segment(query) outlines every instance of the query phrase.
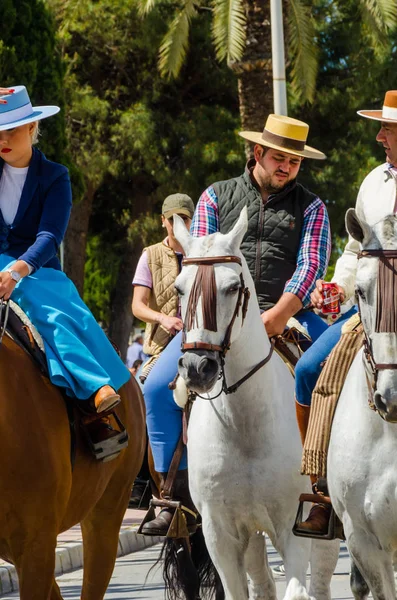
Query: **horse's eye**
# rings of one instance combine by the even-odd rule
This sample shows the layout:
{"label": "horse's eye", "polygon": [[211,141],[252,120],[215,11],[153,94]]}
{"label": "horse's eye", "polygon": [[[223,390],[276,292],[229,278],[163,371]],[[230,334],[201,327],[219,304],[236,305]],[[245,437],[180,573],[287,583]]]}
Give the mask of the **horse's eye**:
{"label": "horse's eye", "polygon": [[232,294],[237,293],[241,285],[237,284],[235,285],[234,285],[229,288],[228,287],[227,293]]}
{"label": "horse's eye", "polygon": [[175,289],[178,295],[179,296],[183,296],[183,292],[182,291],[178,286],[174,286]]}
{"label": "horse's eye", "polygon": [[365,294],[362,289],[361,289],[357,287],[356,289],[356,293],[364,302],[365,300]]}

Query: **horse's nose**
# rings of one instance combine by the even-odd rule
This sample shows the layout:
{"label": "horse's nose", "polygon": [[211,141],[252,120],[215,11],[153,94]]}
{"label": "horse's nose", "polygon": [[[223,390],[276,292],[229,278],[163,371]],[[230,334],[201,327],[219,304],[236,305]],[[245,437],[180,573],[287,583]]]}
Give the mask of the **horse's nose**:
{"label": "horse's nose", "polygon": [[219,371],[219,363],[215,356],[208,355],[214,353],[199,354],[195,352],[187,352],[178,360],[178,369],[180,374],[185,380],[188,388],[199,393],[206,392],[212,389],[218,377]]}
{"label": "horse's nose", "polygon": [[374,402],[377,409],[382,418],[387,421],[393,423],[397,422],[397,396],[393,396],[389,399],[385,399],[380,392],[376,391],[374,395]]}
{"label": "horse's nose", "polygon": [[197,370],[200,377],[207,378],[207,377],[211,378],[218,373],[218,364],[216,360],[206,357],[202,357],[197,366]]}

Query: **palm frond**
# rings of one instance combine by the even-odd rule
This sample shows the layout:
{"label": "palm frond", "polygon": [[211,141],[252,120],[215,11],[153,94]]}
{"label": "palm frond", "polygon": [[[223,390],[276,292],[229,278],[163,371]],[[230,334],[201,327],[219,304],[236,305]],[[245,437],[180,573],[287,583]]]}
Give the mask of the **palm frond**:
{"label": "palm frond", "polygon": [[376,29],[385,33],[395,28],[397,24],[397,5],[396,0],[359,0],[360,8],[364,17],[368,17],[376,27]]}
{"label": "palm frond", "polygon": [[246,17],[243,6],[242,0],[213,0],[213,13],[212,32],[217,58],[221,61],[226,58],[229,61],[240,60],[244,52],[246,39]]}
{"label": "palm frond", "polygon": [[291,84],[294,92],[298,99],[306,100],[312,103],[314,96],[315,86],[318,69],[318,52],[315,37],[315,28],[309,7],[305,4],[303,0],[290,0],[289,5],[288,21],[289,31],[289,53],[292,58],[292,79]]}
{"label": "palm frond", "polygon": [[170,78],[177,77],[179,73],[187,52],[189,39],[189,32],[191,21],[197,14],[194,0],[185,0],[183,7],[174,19],[171,24],[168,31],[164,37],[159,50],[159,69],[161,74]]}
{"label": "palm frond", "polygon": [[377,55],[381,53],[387,48],[388,42],[388,33],[397,27],[397,4],[396,0],[359,0],[359,4],[363,19],[367,27],[368,36]]}
{"label": "palm frond", "polygon": [[144,16],[151,12],[159,2],[158,0],[137,0],[138,12],[139,16]]}

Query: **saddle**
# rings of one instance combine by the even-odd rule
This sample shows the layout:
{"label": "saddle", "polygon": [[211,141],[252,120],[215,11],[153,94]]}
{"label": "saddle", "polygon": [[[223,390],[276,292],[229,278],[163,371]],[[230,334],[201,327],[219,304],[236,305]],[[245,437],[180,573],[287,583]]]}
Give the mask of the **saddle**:
{"label": "saddle", "polygon": [[289,320],[287,324],[287,329],[280,335],[275,336],[275,350],[283,360],[294,377],[295,375],[295,367],[299,359],[307,348],[311,343],[311,338],[306,329],[300,324],[298,320],[292,317]]}
{"label": "saddle", "polygon": [[[88,447],[97,460],[105,462],[115,458],[128,444],[128,434],[115,412],[109,411],[98,415],[89,410],[89,401],[80,401],[67,396],[63,389],[59,388],[63,396],[68,416],[71,435],[71,462],[73,467],[75,461],[76,445],[75,416],[77,416],[77,422],[83,432]],[[4,301],[0,298],[0,345],[4,335],[6,335],[28,354],[38,367],[42,375],[49,379],[49,374],[44,345],[42,337],[21,308],[13,300]],[[97,423],[104,417],[110,417],[115,420],[120,433],[108,439],[98,440],[98,428]]]}

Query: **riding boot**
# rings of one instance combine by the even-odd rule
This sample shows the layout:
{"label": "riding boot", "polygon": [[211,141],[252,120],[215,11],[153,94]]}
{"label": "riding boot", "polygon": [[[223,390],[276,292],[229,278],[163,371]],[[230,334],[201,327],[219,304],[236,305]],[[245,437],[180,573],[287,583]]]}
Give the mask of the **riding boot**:
{"label": "riding boot", "polygon": [[307,432],[310,414],[310,404],[309,406],[301,404],[296,400],[295,402],[296,412],[297,421],[301,439],[302,443],[302,447],[304,444]]}
{"label": "riding boot", "polygon": [[[299,523],[299,530],[307,531],[327,535],[332,507],[330,504],[317,503],[319,504],[313,504],[306,521]],[[310,414],[310,406],[302,405],[296,401],[296,415],[302,443],[303,447],[305,442],[308,426]],[[317,482],[317,475],[311,475],[310,477],[314,493],[318,493]]]}
{"label": "riding boot", "polygon": [[[188,469],[177,471],[174,482],[172,496],[169,500],[180,501],[182,505],[182,510],[186,519],[186,523],[189,534],[195,533],[197,526],[197,512],[190,495],[188,484]],[[155,519],[144,524],[140,532],[145,535],[162,536],[166,536],[175,513],[176,508],[163,508]],[[161,490],[163,490],[168,473],[160,473],[161,477]]]}
{"label": "riding boot", "polygon": [[94,397],[93,402],[97,413],[105,412],[106,411],[110,411],[116,407],[120,402],[120,397],[114,389],[108,385],[100,387],[97,391]]}
{"label": "riding boot", "polygon": [[[310,533],[325,535],[328,533],[330,520],[332,509],[332,504],[319,502],[314,504],[313,504],[306,520],[298,524],[298,530]],[[325,496],[329,497],[329,494],[327,486],[327,482],[325,478],[318,478],[317,482],[312,486],[314,495]]]}

